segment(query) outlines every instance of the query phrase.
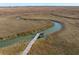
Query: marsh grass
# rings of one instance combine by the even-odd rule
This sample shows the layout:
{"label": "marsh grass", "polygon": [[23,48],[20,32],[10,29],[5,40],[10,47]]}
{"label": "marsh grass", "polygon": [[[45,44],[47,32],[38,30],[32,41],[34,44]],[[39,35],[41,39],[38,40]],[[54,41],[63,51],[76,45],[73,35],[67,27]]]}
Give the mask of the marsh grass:
{"label": "marsh grass", "polygon": [[0,48],[0,55],[13,55],[20,54],[20,52],[22,52],[24,50],[28,43],[27,41],[21,41],[15,44],[11,45],[10,45],[6,47]]}
{"label": "marsh grass", "polygon": [[[9,28],[16,29],[24,28],[20,30],[15,31],[17,30],[11,31],[14,32],[14,31],[16,32],[12,34],[10,35],[15,35],[13,37],[17,36],[14,34],[18,34],[18,36],[22,36],[27,34],[27,33],[31,34],[35,32],[37,32],[43,29],[40,28],[42,28],[46,29],[46,28],[50,27],[50,22],[48,21],[47,22],[45,21],[44,22],[38,21],[36,20],[47,20],[54,19],[52,20],[58,21],[63,23],[65,27],[63,28],[65,29],[55,34],[52,34],[47,37],[49,38],[44,39],[46,38],[39,38],[34,44],[29,53],[29,54],[34,55],[40,55],[38,54],[43,55],[72,55],[76,54],[76,55],[78,54],[79,56],[79,25],[78,27],[79,23],[78,14],[79,10],[78,8],[74,9],[72,8],[64,9],[66,8],[61,9],[63,8],[51,7],[27,7],[27,8],[25,7],[23,8],[16,8],[8,9],[8,8],[5,10],[1,9],[3,10],[0,10],[1,11],[0,14],[4,16],[0,16],[0,24],[1,24],[3,23],[1,22],[5,22],[5,25],[7,21],[7,24],[9,21],[14,23],[9,23],[10,24],[16,24],[13,26],[16,26],[17,24],[18,26],[19,27],[12,27],[12,26]],[[20,42],[10,46],[2,48],[0,48],[0,53],[3,54],[18,54],[18,52],[22,52],[27,45],[26,41],[24,44],[24,42]],[[17,21],[16,16],[19,16],[23,18],[25,20],[20,19],[18,23],[18,20]],[[0,30],[1,31],[0,34],[4,34],[0,37],[2,41],[2,39],[4,35],[5,34],[1,33],[2,31]],[[27,27],[28,29],[30,31],[27,31]],[[20,24],[20,26],[18,25],[18,24]],[[9,34],[10,34],[11,33],[6,33]],[[10,16],[13,15],[15,16]],[[6,30],[8,30],[7,28]],[[7,35],[9,36],[11,36],[9,35]],[[2,25],[0,27],[2,26],[3,27]],[[27,25],[29,26],[26,26]]]}
{"label": "marsh grass", "polygon": [[21,19],[21,20],[12,19],[8,17],[2,18],[1,16],[0,19],[0,26],[1,24],[0,29],[0,40],[7,39],[9,39],[14,38],[18,36],[22,36],[30,34],[32,34],[32,33],[37,31],[37,32],[41,30],[45,29],[49,27],[51,27],[51,22],[49,21],[39,21],[25,20]]}

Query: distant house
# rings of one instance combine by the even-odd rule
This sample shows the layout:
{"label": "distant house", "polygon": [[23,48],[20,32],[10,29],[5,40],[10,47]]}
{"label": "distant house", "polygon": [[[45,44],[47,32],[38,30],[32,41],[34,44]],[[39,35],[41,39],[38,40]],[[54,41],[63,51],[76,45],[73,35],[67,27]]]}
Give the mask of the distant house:
{"label": "distant house", "polygon": [[16,19],[19,20],[22,18],[20,16],[16,16]]}

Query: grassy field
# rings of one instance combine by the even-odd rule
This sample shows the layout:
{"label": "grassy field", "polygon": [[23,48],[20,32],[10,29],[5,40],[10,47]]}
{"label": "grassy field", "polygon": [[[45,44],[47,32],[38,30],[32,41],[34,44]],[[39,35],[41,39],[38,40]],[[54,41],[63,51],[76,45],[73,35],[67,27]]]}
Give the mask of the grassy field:
{"label": "grassy field", "polygon": [[[60,16],[56,16],[56,15],[51,15],[51,17],[49,17],[57,21],[62,22],[64,26],[64,29],[61,31],[57,33],[51,34],[48,36],[48,38],[45,40],[45,38],[42,38],[36,41],[36,43],[33,45],[33,47],[31,48],[31,51],[28,53],[33,55],[34,54],[34,55],[39,55],[39,54],[42,54],[43,55],[45,54],[45,55],[52,55],[52,54],[55,55],[56,53],[57,55],[61,55],[61,54],[64,55],[65,54],[65,55],[70,55],[71,54],[71,55],[74,55],[74,54],[79,54],[79,20],[78,19],[65,18],[65,17],[61,17],[61,12],[64,12],[62,11],[60,12]],[[66,15],[66,17],[69,17],[69,15],[71,16],[72,14],[71,15],[69,14],[68,16]],[[78,14],[75,14],[75,16],[77,16]],[[71,12],[74,13],[74,12]],[[65,15],[62,15],[65,16]],[[75,11],[76,12],[76,11]],[[53,12],[52,13],[53,13]],[[55,13],[55,12],[54,12]],[[69,12],[68,12],[69,13]],[[59,15],[59,14],[58,15]],[[76,18],[76,17],[75,18]]]}
{"label": "grassy field", "polygon": [[[55,33],[53,33],[49,35],[48,36],[45,40],[45,38],[39,38],[34,44],[29,53],[30,56],[30,54],[33,55],[62,55],[60,54],[64,55],[68,54],[66,55],[73,54],[71,55],[78,54],[79,54],[79,22],[78,15],[79,17],[78,11],[79,13],[79,8],[62,7],[19,7],[17,8],[13,8],[9,9],[7,8],[6,10],[2,9],[0,9],[1,12],[0,13],[1,14],[0,19],[0,37],[2,37],[6,38],[6,33],[8,36],[15,35],[14,38],[16,35],[14,34],[19,34],[17,33],[24,35],[21,33],[32,33],[34,31],[40,30],[42,29],[40,28],[45,29],[51,26],[51,22],[49,21],[50,19],[58,21],[62,23],[63,23],[64,27],[63,30]],[[0,48],[0,54],[19,54],[19,52],[22,52],[27,45],[29,43],[25,41],[21,41],[23,42],[19,42],[15,44],[8,46],[9,47]],[[16,17],[18,16],[22,18],[18,20]],[[7,25],[7,29],[6,27]],[[21,11],[22,10],[24,11]]]}
{"label": "grassy field", "polygon": [[[7,16],[3,17],[5,16],[1,16],[0,19],[0,40],[3,40],[12,39],[18,36],[30,35],[31,34],[35,32],[37,32],[45,29],[51,27],[52,23],[49,21],[38,21],[26,20],[20,19],[16,19],[16,17],[12,16],[14,17],[10,16],[12,17],[8,16],[10,17]],[[27,46],[28,40],[27,42],[28,39],[25,40],[27,41],[22,41],[14,44],[6,47],[0,48],[0,54],[18,54],[22,51],[25,50],[23,49]]]}
{"label": "grassy field", "polygon": [[[24,18],[16,18],[19,16],[20,17],[24,15],[23,11],[20,15],[18,12],[18,11],[21,12],[21,10],[21,9],[23,10],[24,9],[25,9],[24,7],[23,9],[21,8],[22,9],[13,8],[12,10],[11,8],[7,9],[3,8],[4,9],[0,9],[1,12],[0,13],[1,17],[0,15],[0,40],[3,40],[12,39],[18,36],[30,35],[31,34],[35,32],[36,32],[47,29],[48,28],[52,26],[52,23],[49,21],[37,21],[31,20],[27,19],[29,20],[24,20]],[[27,38],[25,42],[24,40],[16,43],[12,45],[6,47],[0,48],[0,54],[11,54],[9,55],[14,54],[18,54],[22,51],[24,50],[28,43],[27,39],[28,40]]]}
{"label": "grassy field", "polygon": [[33,32],[38,31],[42,29],[46,29],[44,28],[49,27],[51,26],[51,22],[49,21],[33,21],[20,19],[13,18],[9,17],[11,18],[7,17],[0,17],[0,39],[14,38],[15,37],[19,35],[23,35],[28,34]]}
{"label": "grassy field", "polygon": [[[42,39],[37,41],[33,46],[30,52],[28,53],[31,54],[79,54],[79,44],[78,46],[79,42],[79,30],[78,32],[79,28],[78,23],[79,21],[77,20],[68,19],[60,18],[59,16],[58,20],[59,19],[58,21],[63,21],[65,28],[61,31],[57,33],[53,34],[51,34],[48,36],[48,40],[45,40],[44,37],[42,41]],[[57,17],[55,18],[57,19]]]}
{"label": "grassy field", "polygon": [[0,48],[0,55],[17,55],[21,53],[19,52],[22,52],[24,50],[28,43],[28,41],[21,41],[17,43],[6,47]]}

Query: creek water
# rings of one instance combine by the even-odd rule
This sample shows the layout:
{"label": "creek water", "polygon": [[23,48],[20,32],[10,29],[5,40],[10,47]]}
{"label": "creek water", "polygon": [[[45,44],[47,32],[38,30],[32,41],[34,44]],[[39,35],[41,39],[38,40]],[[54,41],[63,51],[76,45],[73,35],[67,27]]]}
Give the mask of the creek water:
{"label": "creek water", "polygon": [[[5,47],[13,44],[21,41],[24,40],[29,42],[35,35],[37,33],[33,33],[35,34],[32,34],[24,36],[19,36],[13,39],[1,40],[0,41],[0,47]],[[61,23],[57,22],[53,22],[53,23],[52,27],[49,28],[41,32],[44,32],[45,35],[49,35],[48,34],[56,32],[62,29],[63,25]]]}

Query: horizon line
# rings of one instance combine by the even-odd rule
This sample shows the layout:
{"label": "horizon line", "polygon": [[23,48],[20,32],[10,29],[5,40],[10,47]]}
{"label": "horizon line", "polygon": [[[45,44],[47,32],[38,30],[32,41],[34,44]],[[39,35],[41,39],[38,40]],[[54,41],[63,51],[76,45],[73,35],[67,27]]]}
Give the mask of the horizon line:
{"label": "horizon line", "polygon": [[11,6],[16,6],[14,7],[19,6],[79,6],[79,3],[0,3],[0,7],[4,7]]}

